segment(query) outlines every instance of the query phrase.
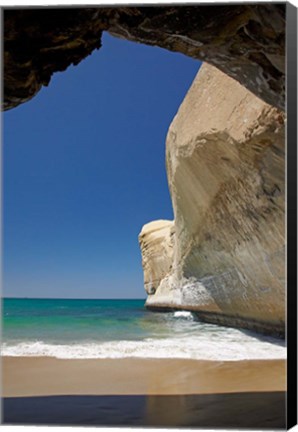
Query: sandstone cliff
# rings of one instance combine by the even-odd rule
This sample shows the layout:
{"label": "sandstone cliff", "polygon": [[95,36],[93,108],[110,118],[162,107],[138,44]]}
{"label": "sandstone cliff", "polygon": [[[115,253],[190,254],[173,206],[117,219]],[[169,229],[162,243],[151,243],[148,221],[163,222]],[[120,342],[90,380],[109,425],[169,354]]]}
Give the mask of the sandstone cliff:
{"label": "sandstone cliff", "polygon": [[157,287],[159,287],[158,295],[161,295],[160,285],[161,281],[169,274],[172,268],[173,254],[173,247],[174,225],[173,221],[160,220],[158,221],[154,221],[145,225],[144,226],[139,236],[139,241],[142,251],[142,263],[144,274],[144,284],[146,292],[150,295],[155,294]]}
{"label": "sandstone cliff", "polygon": [[[206,321],[249,328],[274,334],[284,334],[285,302],[285,239],[284,210],[285,206],[284,149],[284,114],[260,100],[234,80],[210,65],[203,64],[169,129],[166,144],[166,162],[168,179],[175,217],[171,252],[167,258],[167,248],[158,246],[169,241],[168,231],[159,231],[158,245],[148,237],[150,254],[141,241],[146,284],[148,275],[155,275],[157,262],[158,272],[154,290],[148,290],[147,307],[164,308],[173,307],[194,310]],[[159,266],[165,263],[164,272]]]}

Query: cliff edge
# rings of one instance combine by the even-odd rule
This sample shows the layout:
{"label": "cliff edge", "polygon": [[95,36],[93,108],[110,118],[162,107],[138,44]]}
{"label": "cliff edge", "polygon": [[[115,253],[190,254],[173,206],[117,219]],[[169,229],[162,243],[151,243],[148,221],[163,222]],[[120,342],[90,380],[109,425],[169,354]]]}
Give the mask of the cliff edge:
{"label": "cliff edge", "polygon": [[[285,118],[282,112],[262,101],[234,80],[208,64],[204,64],[199,71],[168,131],[166,143],[166,166],[175,219],[161,230],[154,222],[145,226],[140,235],[146,291],[148,295],[146,306],[152,308],[181,308],[195,311],[201,319],[210,322],[252,329],[264,333],[283,335],[285,315],[285,162]],[[149,282],[150,278],[155,280],[153,289]],[[151,226],[151,234],[144,235]]]}

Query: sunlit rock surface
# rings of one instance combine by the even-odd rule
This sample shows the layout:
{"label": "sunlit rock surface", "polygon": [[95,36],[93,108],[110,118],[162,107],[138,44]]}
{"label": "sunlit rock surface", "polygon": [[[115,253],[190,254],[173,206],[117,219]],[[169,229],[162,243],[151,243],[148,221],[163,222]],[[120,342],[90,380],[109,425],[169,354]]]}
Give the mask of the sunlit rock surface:
{"label": "sunlit rock surface", "polygon": [[[173,307],[195,310],[206,321],[249,328],[263,332],[282,335],[284,331],[285,299],[285,223],[284,219],[285,175],[284,168],[285,154],[284,117],[283,113],[262,101],[236,82],[210,65],[203,64],[169,129],[166,144],[166,158],[168,179],[175,217],[174,247],[170,274],[166,265],[165,276],[148,297],[147,306],[164,308]],[[151,260],[146,267],[146,273],[153,273],[155,261]],[[168,263],[163,250],[162,261]],[[150,254],[159,254],[161,250],[157,249]]]}
{"label": "sunlit rock surface", "polygon": [[[108,31],[114,36],[137,42],[160,47],[187,55],[214,65],[270,104],[283,108],[285,93],[285,30],[286,4],[262,3],[264,4],[192,5],[124,7],[40,8],[23,8],[3,9],[3,56],[4,74],[3,107],[9,109],[29,100],[44,86],[48,85],[54,72],[65,70],[70,64],[77,64],[101,45],[102,31]],[[101,79],[100,69],[97,78]]]}
{"label": "sunlit rock surface", "polygon": [[173,254],[174,225],[173,221],[163,220],[157,220],[144,225],[139,236],[139,241],[142,253],[142,263],[144,274],[144,284],[146,292],[150,295],[156,293],[156,289],[160,286],[161,281],[169,274],[172,268]]}

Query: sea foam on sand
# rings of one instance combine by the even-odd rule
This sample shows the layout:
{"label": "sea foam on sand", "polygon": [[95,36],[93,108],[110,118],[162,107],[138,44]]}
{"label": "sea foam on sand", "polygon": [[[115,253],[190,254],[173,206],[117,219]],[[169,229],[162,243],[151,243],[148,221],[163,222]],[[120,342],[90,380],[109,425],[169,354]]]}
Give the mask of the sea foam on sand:
{"label": "sea foam on sand", "polygon": [[269,338],[261,340],[257,338],[234,329],[228,333],[221,339],[215,335],[203,333],[195,336],[185,337],[161,338],[159,339],[149,338],[137,341],[123,340],[119,341],[97,342],[88,342],[57,344],[40,341],[24,341],[13,344],[2,343],[2,356],[44,356],[68,359],[75,358],[85,359],[100,358],[123,358],[127,357],[146,358],[166,358],[231,361],[261,359],[286,359],[286,349],[283,342]]}

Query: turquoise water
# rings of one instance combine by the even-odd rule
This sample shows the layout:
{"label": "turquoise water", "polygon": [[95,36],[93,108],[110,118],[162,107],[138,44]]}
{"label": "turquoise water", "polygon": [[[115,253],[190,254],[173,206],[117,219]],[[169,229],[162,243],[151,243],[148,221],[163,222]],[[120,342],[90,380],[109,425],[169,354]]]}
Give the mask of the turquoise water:
{"label": "turquoise water", "polygon": [[7,299],[2,300],[2,355],[51,356],[62,358],[109,358],[130,357],[187,358],[235,360],[251,358],[285,358],[285,348],[282,341],[263,337],[244,331],[199,322],[191,312],[184,311],[163,313],[148,311],[144,306],[144,300],[85,300],[43,299]]}
{"label": "turquoise water", "polygon": [[150,316],[144,308],[144,300],[80,300],[48,299],[3,299],[3,328],[5,341],[41,340],[56,343],[87,340],[94,341],[120,340],[124,338],[131,340],[146,337],[150,331],[151,323]]}

